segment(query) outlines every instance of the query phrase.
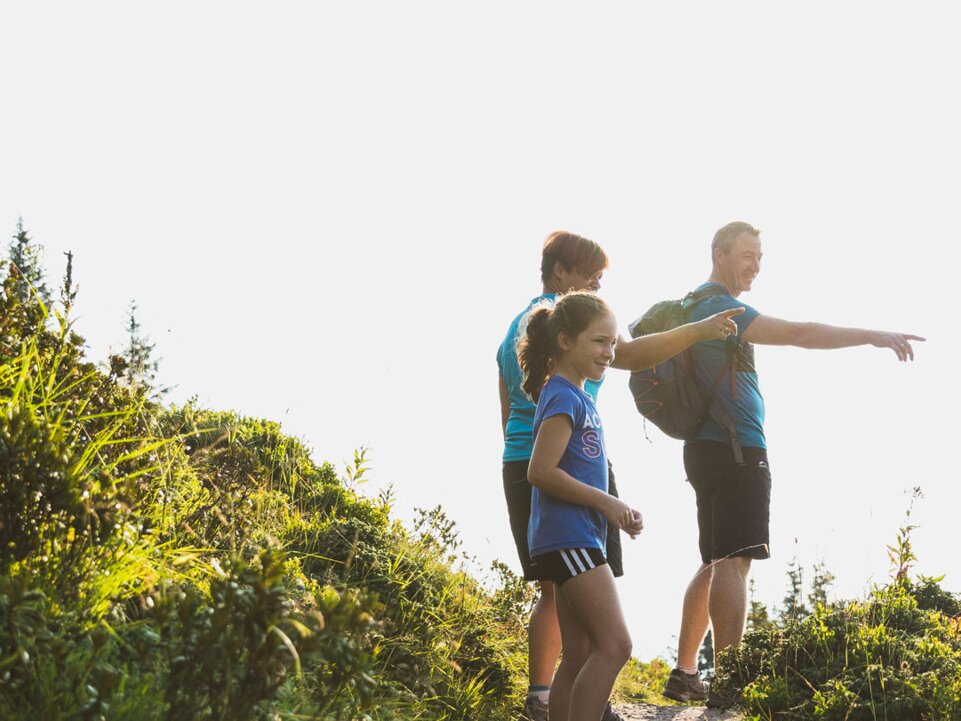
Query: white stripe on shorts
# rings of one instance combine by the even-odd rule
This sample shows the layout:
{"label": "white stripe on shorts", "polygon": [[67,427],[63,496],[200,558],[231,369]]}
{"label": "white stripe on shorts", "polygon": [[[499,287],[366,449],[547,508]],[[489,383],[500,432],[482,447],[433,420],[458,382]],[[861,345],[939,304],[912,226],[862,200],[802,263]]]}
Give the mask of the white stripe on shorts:
{"label": "white stripe on shorts", "polygon": [[[559,552],[567,567],[572,577],[581,574],[596,567],[590,556],[587,549],[568,549],[570,550],[561,549]],[[576,563],[577,569],[574,566]]]}
{"label": "white stripe on shorts", "polygon": [[587,569],[585,570],[593,569],[595,566],[594,562],[591,559],[587,549],[579,549],[582,556],[583,556],[584,560],[587,565]]}

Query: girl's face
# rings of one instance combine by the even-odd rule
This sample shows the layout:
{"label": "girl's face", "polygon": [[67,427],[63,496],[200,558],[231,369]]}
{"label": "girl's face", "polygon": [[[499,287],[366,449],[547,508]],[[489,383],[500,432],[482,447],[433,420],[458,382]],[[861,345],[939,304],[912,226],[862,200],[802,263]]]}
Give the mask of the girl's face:
{"label": "girl's face", "polygon": [[616,320],[613,315],[606,313],[595,317],[587,327],[572,340],[562,333],[558,341],[563,354],[557,364],[557,371],[573,382],[582,385],[585,379],[600,380],[615,357],[615,346],[617,338],[617,329]]}

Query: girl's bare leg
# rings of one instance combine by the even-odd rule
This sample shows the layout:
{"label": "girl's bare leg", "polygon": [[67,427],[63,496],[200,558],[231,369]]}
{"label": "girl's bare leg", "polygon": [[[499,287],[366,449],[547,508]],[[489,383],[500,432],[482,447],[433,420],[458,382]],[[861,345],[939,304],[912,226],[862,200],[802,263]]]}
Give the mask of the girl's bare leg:
{"label": "girl's bare leg", "polygon": [[[553,721],[599,721],[609,700],[610,694],[619,672],[630,657],[632,646],[610,568],[604,565],[574,577],[558,588],[555,597],[563,647],[561,666],[555,676],[555,689],[560,680],[569,687],[555,717],[554,691],[551,700],[550,713]],[[569,661],[569,668],[564,668],[570,652],[573,657]]]}

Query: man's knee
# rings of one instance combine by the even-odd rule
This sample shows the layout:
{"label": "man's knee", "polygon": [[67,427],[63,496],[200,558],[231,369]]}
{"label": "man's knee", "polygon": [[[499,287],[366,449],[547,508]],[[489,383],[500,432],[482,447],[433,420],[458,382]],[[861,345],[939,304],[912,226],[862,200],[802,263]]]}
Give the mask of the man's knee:
{"label": "man's knee", "polygon": [[749,575],[753,559],[748,557],[737,557],[730,560],[735,562],[735,566],[736,572],[740,574],[746,580]]}
{"label": "man's knee", "polygon": [[752,559],[748,557],[730,557],[717,560],[712,563],[713,569],[713,574],[734,574],[747,579],[752,563]]}

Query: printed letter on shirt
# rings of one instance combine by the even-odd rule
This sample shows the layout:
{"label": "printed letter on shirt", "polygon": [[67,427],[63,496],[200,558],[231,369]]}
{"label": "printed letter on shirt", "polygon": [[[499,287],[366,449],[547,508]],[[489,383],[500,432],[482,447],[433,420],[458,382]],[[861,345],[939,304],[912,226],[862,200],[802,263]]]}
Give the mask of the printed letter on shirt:
{"label": "printed letter on shirt", "polygon": [[590,458],[599,458],[602,452],[602,449],[598,432],[593,430],[583,432],[582,438],[584,455]]}

